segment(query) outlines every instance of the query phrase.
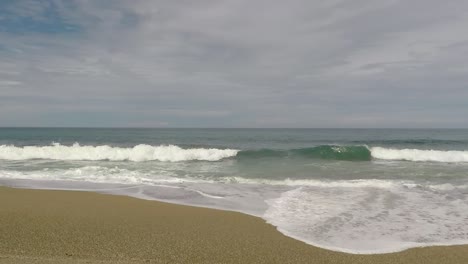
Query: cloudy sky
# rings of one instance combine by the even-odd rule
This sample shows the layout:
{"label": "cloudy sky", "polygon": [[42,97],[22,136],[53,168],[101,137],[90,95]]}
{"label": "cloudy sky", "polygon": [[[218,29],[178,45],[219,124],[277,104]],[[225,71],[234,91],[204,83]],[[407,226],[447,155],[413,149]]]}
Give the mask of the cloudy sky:
{"label": "cloudy sky", "polygon": [[0,0],[0,126],[53,126],[226,127],[468,127],[468,0],[326,0],[134,0]]}

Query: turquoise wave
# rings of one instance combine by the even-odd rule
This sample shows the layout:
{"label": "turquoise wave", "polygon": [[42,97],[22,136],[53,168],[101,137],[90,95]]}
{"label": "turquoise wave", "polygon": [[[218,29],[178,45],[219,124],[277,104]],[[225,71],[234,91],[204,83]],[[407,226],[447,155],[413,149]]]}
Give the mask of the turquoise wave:
{"label": "turquoise wave", "polygon": [[360,161],[370,161],[372,157],[370,150],[366,146],[358,145],[348,146],[326,145],[322,145],[313,147],[296,149],[284,150],[265,149],[255,150],[248,150],[242,151],[237,154],[236,158],[240,160],[264,158],[284,158],[288,157],[295,158],[307,158],[333,160]]}

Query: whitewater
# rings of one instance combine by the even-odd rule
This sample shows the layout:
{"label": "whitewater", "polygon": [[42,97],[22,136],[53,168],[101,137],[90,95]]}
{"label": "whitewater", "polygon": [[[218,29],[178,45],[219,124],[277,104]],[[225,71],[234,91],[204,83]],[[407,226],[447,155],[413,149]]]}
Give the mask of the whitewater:
{"label": "whitewater", "polygon": [[468,131],[408,130],[333,130],[307,129],[301,130],[203,129],[0,129],[0,185],[22,188],[61,189],[100,192],[174,203],[242,212],[263,218],[284,234],[315,246],[344,252],[360,254],[387,253],[420,246],[468,244]]}
{"label": "whitewater", "polygon": [[112,147],[107,145],[97,146],[81,146],[78,142],[70,146],[65,146],[58,143],[54,143],[50,146],[28,146],[20,147],[0,145],[0,159],[11,160],[45,159],[62,160],[86,160],[91,161],[102,160],[123,161],[127,160],[137,162],[154,160],[175,162],[178,161],[197,160],[216,161],[228,157],[235,156],[239,150],[224,149],[226,150],[197,148],[198,149],[183,149],[177,146],[172,145],[164,146],[153,146],[142,144],[130,148]]}
{"label": "whitewater", "polygon": [[[240,150],[234,149],[198,148],[190,148],[186,149],[173,145],[164,145],[154,146],[142,144],[127,148],[104,145],[96,146],[88,146],[75,143],[70,146],[62,145],[58,143],[53,143],[49,146],[25,146],[19,147],[12,145],[0,145],[0,159],[9,160],[47,159],[58,160],[72,160],[95,161],[103,160],[118,161],[131,161],[135,162],[150,161],[161,161],[174,162],[195,160],[208,161],[218,161],[223,159],[237,156]],[[356,149],[364,149],[365,155],[367,154],[374,159],[387,160],[421,161],[444,162],[468,162],[468,151],[451,151],[408,149],[396,149],[379,147],[353,146],[336,146],[332,145],[307,148],[310,153],[318,148],[319,152],[318,158],[322,158],[341,159],[345,160],[349,159],[358,160],[363,157],[355,155]],[[281,151],[275,150],[263,150],[254,158],[262,158],[261,154],[269,155],[273,152],[289,152],[286,150]],[[294,149],[288,151],[294,153],[305,149]],[[306,151],[302,151],[306,157],[307,155]],[[250,151],[252,154],[256,151]]]}

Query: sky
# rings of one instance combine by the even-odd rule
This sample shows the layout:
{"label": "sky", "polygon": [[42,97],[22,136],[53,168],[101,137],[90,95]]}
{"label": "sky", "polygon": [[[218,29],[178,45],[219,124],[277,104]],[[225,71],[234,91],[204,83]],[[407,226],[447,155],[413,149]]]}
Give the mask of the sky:
{"label": "sky", "polygon": [[468,0],[326,0],[132,0],[0,0],[0,126],[83,127],[253,127],[422,128],[468,128]]}

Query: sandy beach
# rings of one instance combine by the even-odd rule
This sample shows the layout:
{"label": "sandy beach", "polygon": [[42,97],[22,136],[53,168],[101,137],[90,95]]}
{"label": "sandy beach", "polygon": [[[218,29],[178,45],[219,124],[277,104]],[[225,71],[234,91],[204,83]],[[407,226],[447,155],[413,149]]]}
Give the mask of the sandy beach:
{"label": "sandy beach", "polygon": [[120,196],[108,195],[86,192],[16,189],[0,187],[0,263],[394,263],[468,263],[468,246],[432,247],[412,249],[397,253],[376,255],[352,255],[322,249],[311,246],[283,235],[262,219],[240,213],[155,202]]}

